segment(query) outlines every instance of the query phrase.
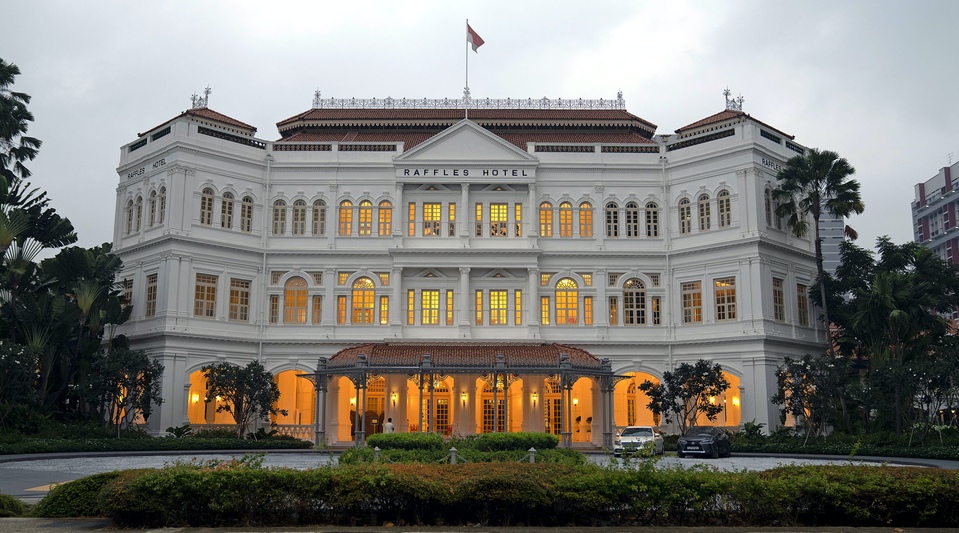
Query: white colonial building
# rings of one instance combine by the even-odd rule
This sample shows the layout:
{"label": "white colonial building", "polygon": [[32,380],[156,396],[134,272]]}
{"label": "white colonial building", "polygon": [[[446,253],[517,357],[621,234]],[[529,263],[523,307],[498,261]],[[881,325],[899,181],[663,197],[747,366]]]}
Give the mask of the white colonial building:
{"label": "white colonial building", "polygon": [[[331,443],[348,443],[357,432],[380,431],[385,418],[392,418],[397,430],[472,433],[498,430],[567,432],[572,442],[602,444],[601,403],[617,426],[655,423],[637,386],[680,364],[704,359],[721,363],[732,386],[718,401],[726,406],[716,425],[737,426],[752,419],[776,428],[780,412],[768,399],[775,391],[775,369],[785,356],[797,357],[825,346],[806,292],[815,275],[812,241],[794,237],[774,215],[769,193],[783,162],[805,149],[786,134],[747,115],[734,100],[723,111],[665,135],[655,135],[656,126],[626,111],[622,98],[610,101],[473,101],[467,113],[463,101],[315,100],[311,110],[278,123],[279,140],[257,139],[256,128],[209,109],[202,98],[195,107],[142,134],[121,149],[114,249],[125,263],[121,281],[134,306],[132,319],[117,331],[164,364],[163,403],[148,422],[156,433],[175,425],[228,423],[232,419],[204,403],[205,385],[200,367],[224,361],[242,365],[256,359],[277,376],[285,415],[274,420],[285,431],[312,438],[318,428]],[[321,356],[334,368],[340,351],[348,364],[397,365],[393,372],[365,374],[363,391],[350,376],[331,372],[327,390],[318,399],[310,381],[295,376],[316,371]],[[561,358],[571,356],[587,368],[601,368],[600,357],[621,379],[605,398],[599,378],[575,378],[565,390],[557,378]]]}

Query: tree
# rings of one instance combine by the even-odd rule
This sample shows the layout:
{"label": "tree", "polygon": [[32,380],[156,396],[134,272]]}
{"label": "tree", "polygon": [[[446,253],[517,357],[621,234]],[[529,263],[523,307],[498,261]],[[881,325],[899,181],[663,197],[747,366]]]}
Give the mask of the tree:
{"label": "tree", "polygon": [[153,405],[164,403],[161,394],[161,379],[164,367],[160,362],[150,359],[143,351],[132,351],[125,347],[112,347],[97,353],[92,364],[90,398],[99,409],[101,424],[115,427],[119,438],[120,430],[128,426],[141,414],[146,421],[151,413]]}
{"label": "tree", "polygon": [[[817,269],[817,281],[820,291],[824,326],[829,353],[835,356],[826,293],[826,278],[823,264],[822,243],[820,232],[820,219],[823,213],[838,217],[849,217],[852,213],[861,214],[864,208],[859,191],[861,185],[850,177],[856,170],[835,152],[810,149],[807,154],[795,156],[787,161],[785,166],[777,175],[778,185],[771,194],[778,204],[775,215],[786,218],[787,225],[797,237],[805,237],[809,232],[808,217],[812,215]],[[855,231],[847,226],[846,231],[849,238],[856,239]]]}
{"label": "tree", "polygon": [[242,439],[250,425],[257,418],[280,414],[287,415],[287,411],[274,407],[280,396],[279,388],[272,375],[257,361],[252,361],[245,368],[227,363],[222,363],[206,366],[201,369],[207,381],[206,403],[213,402],[219,398],[221,403],[217,406],[217,412],[230,412],[236,423],[237,437]]}
{"label": "tree", "polygon": [[661,384],[655,384],[647,380],[638,387],[649,397],[650,402],[647,406],[654,414],[663,416],[666,422],[676,421],[680,423],[681,430],[684,434],[689,426],[694,425],[699,413],[705,414],[708,420],[714,421],[724,408],[715,398],[731,387],[722,372],[721,366],[704,360],[699,360],[693,366],[685,362],[672,372],[664,372]]}
{"label": "tree", "polygon": [[787,357],[777,371],[778,392],[771,398],[773,403],[783,406],[782,412],[793,415],[805,428],[806,443],[812,437],[817,440],[831,421],[834,402],[844,390],[844,382],[849,378],[846,370],[848,366],[847,361],[841,358],[831,359],[807,354],[797,361]]}

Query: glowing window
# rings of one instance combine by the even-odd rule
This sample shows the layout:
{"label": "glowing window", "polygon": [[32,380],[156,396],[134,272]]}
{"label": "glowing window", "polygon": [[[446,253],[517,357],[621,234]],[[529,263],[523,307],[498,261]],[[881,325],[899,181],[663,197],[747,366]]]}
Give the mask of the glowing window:
{"label": "glowing window", "polygon": [[573,237],[573,207],[571,203],[567,202],[562,202],[559,207],[560,237]]}
{"label": "glowing window", "polygon": [[306,323],[307,295],[307,283],[302,277],[292,277],[285,283],[284,302],[284,323],[289,324],[302,323]]}
{"label": "glowing window", "polygon": [[592,237],[593,229],[593,218],[592,207],[589,202],[580,203],[579,212],[580,236],[584,238]]}
{"label": "glowing window", "polygon": [[548,202],[543,202],[540,206],[540,237],[551,237],[553,233],[552,212],[552,205]]}
{"label": "glowing window", "polygon": [[557,282],[555,295],[556,303],[556,323],[559,325],[570,325],[578,323],[578,287],[575,281],[569,278],[564,278]]}
{"label": "glowing window", "polygon": [[353,207],[352,202],[348,200],[345,200],[340,203],[339,214],[339,235],[344,236],[350,236],[352,233]]}
{"label": "glowing window", "polygon": [[372,280],[366,277],[357,279],[353,284],[352,289],[352,324],[374,324],[374,292],[375,286]]}
{"label": "glowing window", "polygon": [[371,202],[368,200],[364,200],[360,202],[358,212],[358,223],[359,235],[364,236],[368,236],[372,234],[373,207]]}
{"label": "glowing window", "polygon": [[378,236],[390,236],[392,233],[392,204],[388,201],[383,201],[379,203],[378,216]]}

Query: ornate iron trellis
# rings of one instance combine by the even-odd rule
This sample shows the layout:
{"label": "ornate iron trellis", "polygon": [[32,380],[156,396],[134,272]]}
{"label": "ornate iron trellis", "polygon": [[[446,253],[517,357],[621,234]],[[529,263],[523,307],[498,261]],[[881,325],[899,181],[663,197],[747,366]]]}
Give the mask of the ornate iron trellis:
{"label": "ornate iron trellis", "polygon": [[506,377],[503,382],[505,387],[507,388],[517,381],[521,379],[519,375],[506,372],[497,372],[493,373],[487,373],[481,374],[480,378],[489,385],[494,386],[496,385],[495,380],[495,376],[502,374]]}
{"label": "ornate iron trellis", "polygon": [[365,99],[359,98],[322,98],[320,91],[315,91],[312,108],[317,109],[449,109],[453,108],[488,109],[626,109],[625,102],[621,91],[617,93],[617,99],[565,99],[561,98],[553,99],[545,97],[537,99],[530,98],[524,99],[494,99],[490,98],[478,99],[467,96],[461,98],[421,99],[395,98],[390,97]]}

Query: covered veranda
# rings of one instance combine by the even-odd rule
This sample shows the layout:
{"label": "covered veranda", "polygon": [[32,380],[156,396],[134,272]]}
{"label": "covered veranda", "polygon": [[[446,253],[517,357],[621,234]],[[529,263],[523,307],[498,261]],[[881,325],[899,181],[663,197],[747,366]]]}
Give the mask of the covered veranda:
{"label": "covered veranda", "polygon": [[378,343],[360,345],[342,350],[330,358],[319,358],[316,373],[297,375],[312,382],[316,391],[316,400],[313,435],[316,442],[342,443],[352,441],[355,446],[362,446],[368,433],[383,431],[385,419],[391,419],[396,432],[426,432],[469,434],[487,432],[536,431],[558,434],[564,447],[572,447],[575,442],[588,446],[612,447],[614,424],[614,393],[618,382],[630,377],[614,375],[609,359],[599,359],[583,349],[552,343],[528,344],[430,344]]}

